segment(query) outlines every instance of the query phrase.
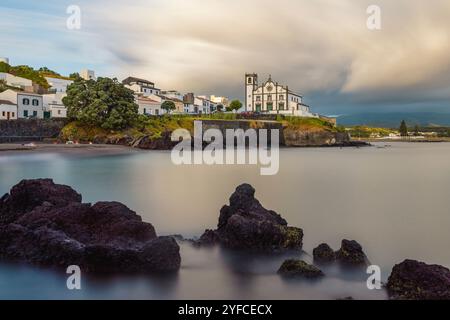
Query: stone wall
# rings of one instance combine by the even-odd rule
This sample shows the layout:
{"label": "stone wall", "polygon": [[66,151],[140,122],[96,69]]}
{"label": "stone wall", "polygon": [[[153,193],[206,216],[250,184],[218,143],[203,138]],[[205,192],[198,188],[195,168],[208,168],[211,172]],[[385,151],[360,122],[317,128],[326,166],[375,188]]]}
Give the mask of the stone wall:
{"label": "stone wall", "polygon": [[66,123],[67,120],[63,119],[20,119],[16,120],[0,120],[0,143],[13,142],[41,141],[47,138],[56,138]]}

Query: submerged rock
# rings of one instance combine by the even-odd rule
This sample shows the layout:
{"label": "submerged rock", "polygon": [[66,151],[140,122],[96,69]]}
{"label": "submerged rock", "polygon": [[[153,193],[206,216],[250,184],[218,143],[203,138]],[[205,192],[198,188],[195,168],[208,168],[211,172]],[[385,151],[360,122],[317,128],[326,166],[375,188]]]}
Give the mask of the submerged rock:
{"label": "submerged rock", "polygon": [[319,269],[313,265],[311,265],[302,260],[296,260],[291,259],[284,261],[280,268],[277,272],[283,276],[292,277],[315,278],[324,276],[324,273]]}
{"label": "submerged rock", "polygon": [[324,263],[329,263],[335,261],[336,257],[336,255],[332,248],[327,244],[323,243],[313,250],[313,257],[315,262]]}
{"label": "submerged rock", "polygon": [[230,205],[224,205],[220,211],[218,226],[217,230],[207,230],[196,243],[199,245],[206,245],[219,244],[232,249],[240,249],[256,251],[272,251],[294,249],[301,249],[302,245],[303,233],[302,229],[288,226],[286,221],[280,215],[273,211],[265,209],[254,196],[255,190],[250,184],[243,184],[238,186],[230,198]]}
{"label": "submerged rock", "polygon": [[174,271],[179,269],[180,261],[179,247],[173,238],[157,237],[154,227],[148,223],[142,222],[141,217],[119,202],[100,202],[94,205],[81,203],[81,196],[70,187],[56,184],[51,179],[39,179],[37,180],[24,180],[12,188],[10,194],[3,196],[0,200],[0,258],[24,261],[36,264],[66,267],[70,265],[79,265],[83,271],[100,272],[131,272]]}
{"label": "submerged rock", "polygon": [[388,280],[387,286],[389,297],[393,299],[424,300],[450,300],[450,271],[449,269],[439,265],[430,265],[414,260],[405,260],[402,263],[395,265]]}
{"label": "submerged rock", "polygon": [[339,262],[350,265],[362,265],[367,264],[367,258],[363,250],[361,245],[357,242],[353,240],[347,240],[343,239],[341,243],[341,248],[336,253],[336,258]]}

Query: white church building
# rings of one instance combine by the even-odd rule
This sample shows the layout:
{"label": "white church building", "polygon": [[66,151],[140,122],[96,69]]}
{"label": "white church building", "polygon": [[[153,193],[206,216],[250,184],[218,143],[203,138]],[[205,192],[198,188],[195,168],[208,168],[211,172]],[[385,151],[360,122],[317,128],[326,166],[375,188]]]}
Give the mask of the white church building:
{"label": "white church building", "polygon": [[252,112],[274,114],[278,114],[307,117],[320,117],[316,114],[311,113],[309,106],[303,104],[303,96],[297,94],[290,90],[288,86],[284,86],[272,80],[270,75],[268,80],[260,84],[258,82],[258,74],[246,74],[245,112]]}

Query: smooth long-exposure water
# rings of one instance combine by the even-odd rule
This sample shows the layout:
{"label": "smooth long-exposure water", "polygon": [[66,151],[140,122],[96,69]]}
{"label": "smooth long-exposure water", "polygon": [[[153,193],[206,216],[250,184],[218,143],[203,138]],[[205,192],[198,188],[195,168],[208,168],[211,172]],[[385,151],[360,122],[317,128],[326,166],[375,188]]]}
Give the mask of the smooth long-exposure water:
{"label": "smooth long-exposure water", "polygon": [[[5,193],[22,179],[41,178],[53,178],[55,182],[69,185],[82,194],[84,203],[112,199],[124,203],[154,225],[159,235],[181,234],[187,237],[198,236],[207,228],[215,228],[221,206],[225,204],[237,185],[247,181],[255,187],[257,197],[265,207],[277,211],[292,225],[304,228],[304,259],[311,261],[312,248],[325,241],[337,250],[342,239],[354,239],[361,243],[371,263],[381,266],[383,281],[386,281],[393,265],[409,258],[450,266],[450,253],[448,249],[450,221],[450,144],[393,143],[389,148],[344,148],[282,149],[280,153],[280,172],[274,176],[260,176],[259,167],[246,165],[238,166],[176,166],[171,163],[170,152],[144,151],[112,156],[85,156],[45,152],[41,153],[0,153],[0,194]],[[0,267],[0,298],[63,299],[81,298],[190,299],[333,299],[351,296],[355,298],[386,299],[385,291],[369,291],[366,286],[367,275],[362,271],[341,270],[336,265],[323,269],[327,276],[319,281],[284,280],[275,273],[286,256],[261,256],[230,252],[217,249],[196,249],[187,243],[181,243],[182,266],[179,274],[170,276],[83,277],[81,291],[69,291],[66,287],[66,274],[52,270],[1,262]]]}

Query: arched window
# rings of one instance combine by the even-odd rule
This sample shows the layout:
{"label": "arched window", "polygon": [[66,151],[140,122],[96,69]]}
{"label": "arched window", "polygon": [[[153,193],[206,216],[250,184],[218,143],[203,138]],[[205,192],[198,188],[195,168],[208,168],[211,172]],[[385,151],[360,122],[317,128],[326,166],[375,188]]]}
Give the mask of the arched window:
{"label": "arched window", "polygon": [[22,102],[23,102],[24,105],[29,105],[30,104],[30,100],[28,98],[24,98]]}
{"label": "arched window", "polygon": [[35,106],[39,106],[39,101],[37,99],[33,99],[32,101],[32,105]]}

